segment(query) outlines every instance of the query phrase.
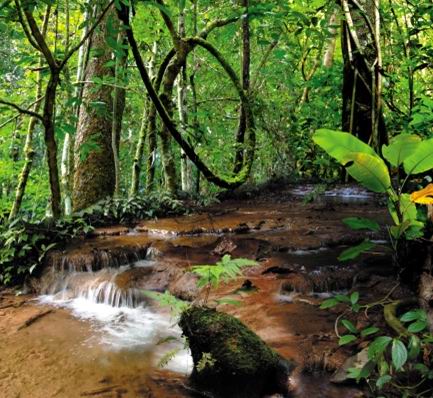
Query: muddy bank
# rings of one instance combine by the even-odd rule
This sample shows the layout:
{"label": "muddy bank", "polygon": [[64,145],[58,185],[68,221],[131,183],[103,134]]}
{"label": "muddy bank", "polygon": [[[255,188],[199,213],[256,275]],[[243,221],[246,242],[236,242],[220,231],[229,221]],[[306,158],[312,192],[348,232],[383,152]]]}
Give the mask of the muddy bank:
{"label": "muddy bank", "polygon": [[[135,228],[116,227],[97,230],[92,238],[72,243],[69,247],[50,253],[43,278],[31,284],[38,292],[49,295],[51,305],[41,305],[31,300],[18,307],[10,306],[0,311],[0,321],[1,343],[0,383],[10,397],[78,397],[82,396],[121,397],[193,397],[198,395],[188,388],[186,375],[156,368],[155,359],[160,353],[154,337],[168,326],[159,318],[158,309],[134,294],[145,289],[159,291],[169,290],[179,298],[215,305],[216,298],[227,297],[239,301],[240,305],[218,305],[219,309],[239,318],[282,356],[297,363],[297,368],[291,377],[289,387],[295,397],[320,397],[345,398],[363,396],[359,389],[331,385],[329,374],[340,366],[350,354],[348,348],[339,348],[334,332],[335,315],[317,308],[325,296],[335,291],[350,291],[354,284],[372,300],[380,297],[389,287],[389,278],[377,271],[390,261],[385,248],[353,262],[341,264],[335,259],[344,248],[365,238],[365,234],[348,230],[341,222],[344,217],[359,216],[375,218],[382,223],[386,221],[386,211],[377,204],[377,198],[359,190],[329,192],[313,203],[306,203],[305,196],[311,193],[311,187],[301,189],[290,187],[249,198],[227,200],[195,215],[140,222]],[[190,272],[191,265],[216,263],[224,254],[258,260],[258,265],[247,270],[242,278],[221,286],[208,296],[196,288],[196,279]],[[83,317],[83,310],[90,311],[90,307],[110,312],[113,307],[116,315],[103,318],[94,314]],[[17,330],[17,325],[37,313],[51,311],[24,329]],[[110,345],[100,336],[111,337],[132,339],[125,347]],[[142,344],[137,343],[145,327],[150,329],[154,343]],[[369,237],[380,241],[387,235],[382,231]],[[21,299],[10,296],[2,296],[2,303]],[[148,316],[155,314],[144,322],[139,316]]]}

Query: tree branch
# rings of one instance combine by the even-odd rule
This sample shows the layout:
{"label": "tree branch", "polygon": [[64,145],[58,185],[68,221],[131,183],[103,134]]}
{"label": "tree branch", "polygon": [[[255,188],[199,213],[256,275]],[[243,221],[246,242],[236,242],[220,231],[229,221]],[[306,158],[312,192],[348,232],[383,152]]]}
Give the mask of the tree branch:
{"label": "tree branch", "polygon": [[216,20],[208,24],[198,35],[201,38],[206,39],[209,34],[215,29],[219,27],[223,27],[229,24],[236,22],[241,18],[239,17],[234,17],[230,18],[221,20]]}
{"label": "tree branch", "polygon": [[[160,8],[160,13],[169,32],[176,47],[177,47],[178,44],[180,40],[180,36],[179,36],[175,27],[170,17],[161,9]],[[156,2],[160,5],[165,8],[166,7],[163,0],[156,0]]]}
{"label": "tree branch", "polygon": [[114,4],[114,0],[113,0],[109,2],[109,3],[103,10],[93,25],[82,38],[78,44],[69,50],[60,64],[60,69],[62,69],[74,53],[79,50],[79,49],[88,39],[93,33],[100,23],[105,16],[108,11],[112,6]]}
{"label": "tree branch", "polygon": [[24,33],[27,38],[29,42],[37,51],[41,52],[41,49],[31,34],[27,25],[25,21],[23,13],[22,8],[18,0],[15,0],[15,5],[17,10],[18,18],[19,21],[23,29]]}
{"label": "tree branch", "polygon": [[0,104],[8,106],[15,109],[16,110],[22,114],[24,114],[40,119],[38,120],[43,120],[43,119],[42,115],[39,114],[28,109],[21,108],[20,106],[14,103],[1,99],[0,100]]}
{"label": "tree branch", "polygon": [[44,56],[51,70],[54,71],[58,69],[57,63],[50,49],[49,48],[45,39],[38,27],[32,13],[28,10],[24,9],[24,13],[29,24],[30,29],[33,37],[38,45],[40,50]]}

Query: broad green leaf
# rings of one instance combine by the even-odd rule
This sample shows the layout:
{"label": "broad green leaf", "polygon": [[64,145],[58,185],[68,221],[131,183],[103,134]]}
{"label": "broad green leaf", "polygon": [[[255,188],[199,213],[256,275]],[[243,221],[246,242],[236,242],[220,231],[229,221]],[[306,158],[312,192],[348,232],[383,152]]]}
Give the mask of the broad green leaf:
{"label": "broad green leaf", "polygon": [[353,323],[348,320],[342,320],[341,322],[346,329],[350,332],[357,335],[358,331],[354,325]]}
{"label": "broad green leaf", "polygon": [[343,159],[346,169],[351,176],[365,187],[374,192],[381,193],[387,192],[391,187],[391,179],[386,165],[383,160],[376,155],[373,156],[369,154],[357,152],[359,153],[348,153]]}
{"label": "broad green leaf", "polygon": [[404,365],[407,362],[408,354],[406,347],[403,342],[397,339],[394,339],[393,341],[391,353],[392,358],[392,362],[396,370],[400,370]]}
{"label": "broad green leaf", "polygon": [[350,297],[351,304],[354,305],[357,303],[358,303],[359,299],[359,292],[353,292]]}
{"label": "broad green leaf", "polygon": [[421,320],[427,320],[427,316],[424,310],[419,309],[415,309],[417,310],[414,310],[407,312],[400,317],[400,320],[403,322],[411,322]]}
{"label": "broad green leaf", "polygon": [[349,344],[357,340],[357,337],[354,335],[343,335],[345,336],[341,336],[341,338],[339,340],[339,345],[341,346]]}
{"label": "broad green leaf", "polygon": [[413,154],[407,158],[404,162],[404,166],[405,172],[409,175],[422,173],[429,170],[433,168],[433,139],[422,141],[422,142],[418,144],[416,149]]}
{"label": "broad green leaf", "polygon": [[376,327],[369,327],[367,328],[362,330],[361,335],[362,337],[366,337],[376,333],[380,331],[380,329]]}
{"label": "broad green leaf", "polygon": [[370,345],[368,351],[368,355],[369,359],[374,359],[376,358],[383,353],[391,342],[392,338],[388,336],[380,336],[375,339]]}
{"label": "broad green leaf", "polygon": [[412,360],[416,359],[419,355],[421,351],[421,347],[420,340],[417,336],[413,335],[412,335],[409,340],[408,351],[408,360]]}
{"label": "broad green leaf", "polygon": [[390,144],[390,145],[382,147],[382,153],[386,160],[393,166],[398,167],[410,156],[414,153],[417,147],[421,140],[417,135],[401,134],[393,139]]}
{"label": "broad green leaf", "polygon": [[370,230],[376,232],[380,230],[380,228],[379,224],[375,221],[370,219],[358,217],[351,217],[343,219],[343,223],[350,227],[351,229],[356,230]]}
{"label": "broad green leaf", "polygon": [[392,380],[392,377],[389,375],[382,375],[376,382],[376,387],[377,385],[378,389],[381,389],[388,383]]}
{"label": "broad green leaf", "polygon": [[363,253],[368,251],[372,249],[375,245],[374,243],[368,240],[365,240],[365,241],[358,245],[357,246],[351,247],[343,251],[338,258],[338,260],[344,262],[344,261],[348,261],[356,258]]}
{"label": "broad green leaf", "polygon": [[337,299],[333,298],[331,298],[324,301],[323,301],[320,307],[322,309],[327,309],[332,308],[339,304],[340,303]]}
{"label": "broad green leaf", "polygon": [[373,157],[376,157],[380,159],[372,148],[351,134],[343,132],[326,129],[318,129],[313,136],[313,141],[328,153],[332,157],[341,163],[345,162],[348,153],[363,153],[368,154]]}
{"label": "broad green leaf", "polygon": [[418,333],[426,329],[427,327],[427,322],[425,321],[420,320],[411,324],[408,328],[408,331],[411,333]]}

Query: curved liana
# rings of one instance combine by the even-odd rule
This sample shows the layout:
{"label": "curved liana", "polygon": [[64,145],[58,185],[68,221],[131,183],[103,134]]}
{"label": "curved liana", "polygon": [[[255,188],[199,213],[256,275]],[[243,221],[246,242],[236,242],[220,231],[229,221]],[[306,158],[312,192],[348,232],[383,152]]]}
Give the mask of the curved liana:
{"label": "curved liana", "polygon": [[182,136],[175,123],[171,118],[159,97],[151,81],[145,66],[132,30],[129,23],[129,9],[126,5],[122,4],[118,10],[119,19],[123,22],[126,27],[126,33],[130,47],[142,79],[150,98],[154,105],[162,121],[171,135],[184,151],[187,156],[195,165],[208,181],[222,188],[235,188],[243,184],[248,178],[253,164],[256,141],[254,119],[249,100],[242,87],[239,79],[236,73],[218,50],[211,44],[201,37],[193,37],[185,39],[186,49],[186,56],[197,46],[201,47],[211,54],[218,62],[229,77],[238,92],[240,98],[241,104],[244,108],[246,116],[246,125],[245,158],[242,167],[239,172],[230,177],[219,176],[209,168],[197,154],[193,148]]}

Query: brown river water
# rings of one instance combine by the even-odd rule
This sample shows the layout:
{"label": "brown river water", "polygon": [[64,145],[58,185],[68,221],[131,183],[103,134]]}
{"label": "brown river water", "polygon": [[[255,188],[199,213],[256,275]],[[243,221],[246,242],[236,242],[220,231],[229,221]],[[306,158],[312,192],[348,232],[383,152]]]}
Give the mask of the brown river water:
{"label": "brown river water", "polygon": [[[150,397],[159,398],[204,396],[188,385],[188,375],[193,363],[180,341],[159,344],[160,340],[170,336],[180,337],[180,332],[168,311],[158,307],[142,294],[143,290],[169,291],[181,298],[216,305],[215,299],[226,297],[239,301],[241,305],[221,304],[216,308],[238,317],[281,355],[296,362],[297,366],[289,381],[293,397],[318,398],[352,398],[365,396],[356,386],[343,386],[330,383],[331,374],[352,354],[347,348],[339,348],[334,332],[335,313],[318,309],[321,300],[333,292],[349,292],[365,264],[388,262],[386,255],[382,249],[349,264],[340,264],[336,258],[342,249],[365,238],[365,234],[348,230],[340,220],[350,216],[366,216],[385,222],[387,212],[377,204],[377,198],[353,187],[337,188],[327,191],[320,199],[308,204],[303,200],[313,187],[285,187],[222,202],[194,215],[140,222],[135,228],[115,227],[96,230],[95,236],[71,244],[63,250],[50,253],[44,277],[32,283],[38,294],[16,296],[10,291],[0,292],[0,398],[95,397]],[[219,287],[208,295],[196,289],[196,278],[188,270],[191,265],[216,263],[225,254],[257,260],[259,265],[247,269],[243,277]],[[370,277],[364,277],[365,284],[355,287],[371,299],[381,298],[390,282],[375,275],[373,290]],[[174,349],[181,350],[164,369],[156,365],[165,354]],[[379,234],[372,239],[380,240],[384,237]]]}

